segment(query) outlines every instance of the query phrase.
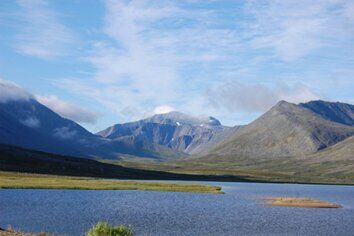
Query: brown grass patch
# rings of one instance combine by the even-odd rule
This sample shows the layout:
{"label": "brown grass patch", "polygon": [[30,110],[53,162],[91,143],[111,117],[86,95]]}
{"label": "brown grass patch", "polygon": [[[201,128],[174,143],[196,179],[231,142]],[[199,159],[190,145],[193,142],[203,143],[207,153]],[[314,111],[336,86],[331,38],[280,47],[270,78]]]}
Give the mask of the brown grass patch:
{"label": "brown grass patch", "polygon": [[267,201],[267,205],[274,206],[296,207],[313,208],[340,208],[343,206],[325,201],[314,199],[306,198],[302,198],[282,197],[266,197],[260,199]]}

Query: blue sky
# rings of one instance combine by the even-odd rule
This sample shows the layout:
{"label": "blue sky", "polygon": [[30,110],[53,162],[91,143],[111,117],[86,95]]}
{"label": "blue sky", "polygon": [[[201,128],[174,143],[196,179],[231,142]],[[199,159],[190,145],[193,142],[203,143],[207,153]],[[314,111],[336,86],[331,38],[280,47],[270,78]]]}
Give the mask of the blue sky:
{"label": "blue sky", "polygon": [[73,119],[92,131],[98,131],[110,125],[139,119],[156,113],[177,110],[198,116],[213,115],[227,125],[244,124],[250,122],[280,100],[297,103],[317,99],[354,103],[354,2],[341,0],[305,1],[300,0],[258,1],[200,1],[196,0],[182,1],[104,1],[64,0],[56,1],[34,0],[0,1],[0,78],[4,81],[11,81],[33,94],[38,100],[63,116]]}

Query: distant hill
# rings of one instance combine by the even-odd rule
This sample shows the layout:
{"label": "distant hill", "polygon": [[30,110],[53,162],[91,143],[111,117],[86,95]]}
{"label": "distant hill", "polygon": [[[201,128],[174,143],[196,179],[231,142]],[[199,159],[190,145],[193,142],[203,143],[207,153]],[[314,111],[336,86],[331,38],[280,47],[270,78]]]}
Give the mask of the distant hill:
{"label": "distant hill", "polygon": [[222,140],[238,130],[239,126],[233,128],[224,126],[216,119],[212,117],[201,118],[197,118],[178,112],[172,112],[164,114],[158,114],[148,118],[134,122],[122,124],[118,124],[108,128],[96,134],[112,140],[131,140],[131,145],[138,146],[142,143],[150,146],[148,148],[155,150],[161,149],[163,147],[181,154],[196,154],[204,151],[210,148]]}
{"label": "distant hill", "polygon": [[255,121],[244,127],[238,132],[227,139],[210,151],[208,155],[225,156],[234,157],[236,161],[239,158],[267,158],[280,157],[303,156],[310,154],[335,144],[353,135],[354,133],[354,127],[335,122],[320,115],[321,111],[317,110],[317,113],[304,107],[306,105],[297,105],[282,101],[271,109]]}

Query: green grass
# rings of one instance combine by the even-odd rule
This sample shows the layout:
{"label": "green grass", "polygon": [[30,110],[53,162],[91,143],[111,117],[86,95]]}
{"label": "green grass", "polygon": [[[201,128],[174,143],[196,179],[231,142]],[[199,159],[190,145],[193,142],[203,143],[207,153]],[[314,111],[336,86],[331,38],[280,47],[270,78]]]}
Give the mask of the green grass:
{"label": "green grass", "polygon": [[132,236],[134,235],[133,231],[131,227],[127,227],[123,225],[117,226],[112,226],[105,222],[99,222],[85,234],[87,235],[85,236]]}
{"label": "green grass", "polygon": [[[124,225],[114,226],[111,225],[106,222],[99,222],[87,231],[85,235],[88,236],[134,236],[134,234],[133,230],[131,226],[128,226],[128,227]],[[54,236],[54,234],[44,233],[26,233],[15,230],[10,227],[9,228],[5,230],[0,228],[0,236]]]}
{"label": "green grass", "polygon": [[0,172],[0,188],[13,189],[71,189],[94,190],[137,190],[160,191],[183,192],[208,193],[222,193],[220,187],[208,185],[198,184],[170,183],[172,182],[155,182],[133,181],[112,180],[77,177],[55,176],[51,175],[31,174],[27,174],[15,172]]}

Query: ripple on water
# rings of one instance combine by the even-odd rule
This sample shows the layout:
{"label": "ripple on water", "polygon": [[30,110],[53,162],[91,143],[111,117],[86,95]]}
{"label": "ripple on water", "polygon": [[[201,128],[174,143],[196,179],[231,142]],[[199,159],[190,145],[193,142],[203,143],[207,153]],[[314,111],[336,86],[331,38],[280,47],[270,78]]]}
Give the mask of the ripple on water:
{"label": "ripple on water", "polygon": [[[103,220],[115,224],[121,224],[132,225],[137,235],[243,235],[247,234],[270,235],[351,235],[354,230],[354,186],[303,185],[295,184],[226,183],[225,183],[215,182],[211,184],[222,186],[225,194],[207,194],[137,191],[96,191],[74,190],[0,190],[0,227],[11,225],[18,229],[30,232],[46,231],[63,235],[83,235],[85,231],[98,221]],[[310,197],[340,204],[344,207],[340,209],[314,209],[264,206],[262,201],[256,199],[267,196]]]}

